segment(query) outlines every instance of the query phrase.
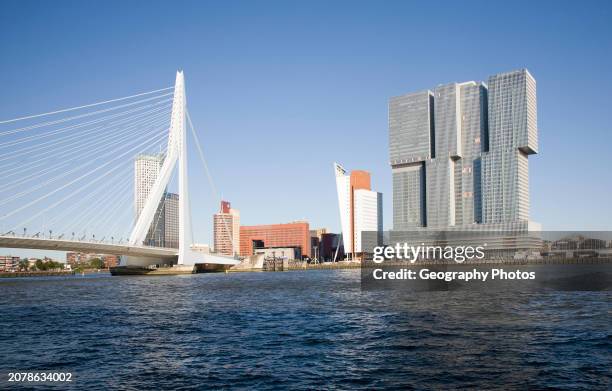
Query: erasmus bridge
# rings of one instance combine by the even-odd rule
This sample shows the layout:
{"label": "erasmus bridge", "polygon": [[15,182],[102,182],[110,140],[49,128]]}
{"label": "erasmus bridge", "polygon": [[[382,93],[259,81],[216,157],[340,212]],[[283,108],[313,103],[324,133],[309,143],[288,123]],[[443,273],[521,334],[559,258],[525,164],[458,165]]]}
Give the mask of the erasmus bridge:
{"label": "erasmus bridge", "polygon": [[[188,178],[188,125],[210,183],[214,187],[197,134],[188,112],[183,71],[178,71],[174,86],[133,95],[35,115],[0,121],[0,247],[68,251],[121,255],[121,266],[147,267],[158,264],[189,266],[200,264],[233,265],[239,262],[233,258],[193,251]],[[159,222],[158,209],[170,184],[178,186],[178,249],[149,246],[146,238]],[[155,154],[163,156],[163,162],[140,212],[136,214],[134,208],[135,193],[134,186],[135,175],[134,158],[141,154]]]}

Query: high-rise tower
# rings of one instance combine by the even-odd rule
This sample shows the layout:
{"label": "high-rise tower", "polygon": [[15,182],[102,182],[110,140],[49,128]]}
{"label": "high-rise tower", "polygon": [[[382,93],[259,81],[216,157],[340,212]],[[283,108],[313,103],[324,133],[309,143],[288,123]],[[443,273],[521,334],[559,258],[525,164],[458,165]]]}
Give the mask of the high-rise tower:
{"label": "high-rise tower", "polygon": [[476,225],[509,231],[530,229],[529,218],[528,155],[537,153],[537,118],[535,81],[527,69],[490,76],[487,84],[472,81],[442,85],[434,89],[391,98],[389,104],[389,148],[393,179],[393,230],[436,229],[468,229]]}
{"label": "high-rise tower", "polygon": [[[135,158],[134,169],[135,220],[138,219],[149,196],[151,190],[157,178],[164,160],[164,154],[158,154],[154,155],[146,154],[140,154]],[[165,214],[163,208],[163,199],[156,211],[144,243],[149,246],[162,247],[165,245]]]}
{"label": "high-rise tower", "polygon": [[238,210],[231,208],[231,204],[226,201],[221,201],[220,211],[213,216],[214,244],[214,251],[219,254],[233,256],[239,254],[240,250],[240,215]]}
{"label": "high-rise tower", "polygon": [[[172,248],[178,248],[179,234],[178,208],[179,200],[178,194],[165,192],[159,204],[144,243],[150,246]],[[135,178],[134,182],[135,190],[135,208],[136,220],[140,216],[146,201],[155,182],[165,158],[163,154],[139,154],[135,160]]]}
{"label": "high-rise tower", "polygon": [[341,165],[334,163],[342,232],[345,253],[350,254],[354,258],[360,257],[365,252],[372,252],[371,247],[380,244],[382,231],[382,194],[371,190],[370,175],[367,171],[356,170],[347,175],[346,171]]}

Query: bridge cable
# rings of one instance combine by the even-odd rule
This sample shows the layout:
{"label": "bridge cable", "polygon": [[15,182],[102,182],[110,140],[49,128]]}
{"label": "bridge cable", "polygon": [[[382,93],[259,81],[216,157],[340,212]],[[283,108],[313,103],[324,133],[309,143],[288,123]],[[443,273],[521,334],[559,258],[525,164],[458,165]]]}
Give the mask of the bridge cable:
{"label": "bridge cable", "polygon": [[[49,146],[56,147],[64,141],[71,141],[73,138],[77,140],[84,136],[89,136],[92,132],[100,130],[107,127],[111,128],[117,125],[122,125],[126,122],[132,124],[138,122],[133,120],[143,121],[139,117],[145,117],[151,114],[152,115],[144,119],[146,120],[158,117],[152,114],[169,112],[169,106],[162,106],[137,114],[136,115],[100,125],[78,132],[65,135],[51,140],[33,145],[23,147],[19,149],[12,149],[10,155],[4,158],[0,159],[0,162],[10,159],[17,156],[21,156],[27,153],[30,154],[34,151],[38,152],[47,149]],[[71,126],[70,129],[58,129],[61,130],[72,130],[76,128],[99,123],[117,116],[125,114],[121,113],[84,124]],[[47,137],[53,135],[48,133],[43,135]],[[71,145],[74,143],[70,143],[66,145]],[[53,151],[57,151],[54,147]],[[55,132],[56,134],[61,132]],[[24,143],[26,141],[22,139]]]}
{"label": "bridge cable", "polygon": [[[2,170],[6,178],[10,177],[16,174],[20,174],[33,168],[37,168],[45,165],[45,161],[49,159],[49,155],[41,151],[37,153],[42,156],[41,158],[33,160],[27,164]],[[58,155],[60,156],[73,154],[78,151],[85,146],[94,145],[102,140],[94,135],[94,137],[90,137],[92,142],[79,144],[75,147],[72,147],[73,143],[57,149],[50,149],[50,152],[54,155]],[[163,112],[159,114],[151,117],[146,120],[147,121],[139,120],[134,122],[131,126],[120,128],[119,131],[126,131],[131,129],[135,126],[146,126],[152,124],[161,124],[160,118],[162,119],[169,113]],[[95,127],[95,130],[104,130],[103,126]],[[116,137],[116,134],[109,132],[109,137]],[[20,168],[24,170],[22,172],[16,171]],[[110,140],[110,138],[104,137],[103,140]],[[65,148],[69,146],[72,148]]]}
{"label": "bridge cable", "polygon": [[164,88],[147,92],[137,94],[125,97],[113,99],[105,101],[84,105],[65,109],[63,109],[45,113],[27,116],[6,120],[0,121],[0,124],[10,123],[23,120],[30,119],[67,112],[100,105],[111,103],[141,96],[148,95],[155,93],[172,89],[174,89],[174,86]]}
{"label": "bridge cable", "polygon": [[[11,146],[29,141],[35,139],[44,138],[60,133],[70,130],[77,129],[87,125],[101,122],[110,118],[118,117],[125,114],[130,113],[141,110],[142,107],[126,111],[124,112],[110,115],[93,120],[70,126],[58,129],[48,132],[25,137],[18,139],[1,143],[0,142],[0,147],[6,147]],[[154,106],[163,103],[169,102],[169,99],[152,104]]]}
{"label": "bridge cable", "polygon": [[[67,152],[79,151],[80,149],[84,149],[89,154],[93,155],[99,152],[110,149],[115,146],[121,145],[128,140],[133,139],[133,135],[128,133],[129,134],[118,133],[92,140],[93,142],[87,143],[80,145],[78,150],[72,149]],[[43,170],[38,170],[28,175],[20,177],[18,180],[11,183],[3,184],[4,191],[9,190],[17,186],[30,181],[36,178],[43,177],[49,173],[53,172],[60,168],[64,167],[68,164],[77,161],[83,157],[75,153],[66,153],[67,156],[74,156],[71,158],[60,160],[59,163],[48,166]],[[34,166],[35,168],[46,164],[43,163],[50,157],[45,157],[38,160],[43,162],[42,164]],[[129,126],[123,130],[127,130],[133,128],[133,126]],[[93,144],[94,147],[90,149],[85,149]],[[103,142],[105,143],[101,145],[95,145]],[[5,178],[12,176],[8,174]],[[6,170],[10,172],[12,170]]]}
{"label": "bridge cable", "polygon": [[[68,171],[63,172],[61,175],[53,177],[39,184],[19,193],[14,194],[0,201],[0,206],[8,203],[9,202],[31,193],[46,186],[47,185],[56,181],[62,178],[67,177],[76,172],[89,165],[92,165],[96,163],[96,161],[92,160],[89,162],[82,166],[78,166]],[[151,131],[144,134],[141,138],[144,138],[153,134],[160,129],[155,129]],[[103,156],[113,156],[117,151],[110,151]],[[118,157],[116,157],[104,165],[99,167],[102,167],[118,159]],[[93,171],[85,175],[86,176],[98,170],[94,169]],[[140,139],[135,140],[139,141]]]}
{"label": "bridge cable", "polygon": [[[13,230],[23,226],[37,217],[56,207],[70,198],[78,194],[88,187],[98,182],[109,174],[117,170],[121,166],[116,166],[100,176],[95,178],[91,181],[77,190],[69,194],[58,201],[27,219],[14,226]],[[1,220],[29,207],[52,194],[56,193],[82,178],[82,177],[53,191],[17,209],[10,213],[0,217]],[[153,140],[153,142],[148,144],[149,147],[156,144],[163,139],[163,134],[158,138]],[[104,166],[97,167],[101,168]]]}
{"label": "bridge cable", "polygon": [[[196,146],[200,159],[203,164],[209,183],[214,196],[220,203],[222,200],[220,196],[215,185],[207,163],[198,137],[194,127],[188,110],[185,108],[186,115]],[[230,231],[227,225],[227,222],[225,218],[222,219],[227,237],[226,237],[232,245],[232,252],[235,256],[234,250],[234,246],[235,242],[234,238],[230,237]],[[234,233],[234,235],[239,235],[239,231],[238,233]]]}
{"label": "bridge cable", "polygon": [[[52,195],[64,189],[82,179],[92,174],[109,165],[111,163],[107,162],[92,170],[86,174],[82,175],[66,184],[22,206],[0,217],[0,221],[5,219],[37,203],[42,200],[47,198]],[[144,143],[137,146],[118,156],[114,159],[111,162],[118,159],[120,157],[124,157],[127,153],[132,152],[139,147],[146,143]],[[98,182],[96,181],[103,177],[98,177],[91,183]],[[157,142],[161,140],[161,138],[154,140]],[[73,195],[74,193],[70,194]]]}

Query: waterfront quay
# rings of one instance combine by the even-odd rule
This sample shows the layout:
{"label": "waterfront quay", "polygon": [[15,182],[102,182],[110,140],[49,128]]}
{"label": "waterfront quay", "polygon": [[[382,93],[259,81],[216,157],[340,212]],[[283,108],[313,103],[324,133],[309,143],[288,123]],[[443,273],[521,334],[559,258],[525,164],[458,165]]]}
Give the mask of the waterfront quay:
{"label": "waterfront quay", "polygon": [[[541,259],[523,260],[507,259],[503,260],[493,259],[458,263],[451,260],[434,260],[410,262],[409,261],[387,260],[381,263],[376,263],[370,260],[358,261],[346,261],[315,263],[309,263],[301,260],[271,259],[265,260],[260,266],[246,267],[219,267],[219,265],[212,265],[200,264],[192,266],[164,266],[155,268],[127,267],[112,267],[108,269],[112,275],[133,276],[166,276],[205,273],[228,272],[234,273],[245,272],[270,272],[349,269],[369,269],[381,267],[413,267],[436,266],[494,266],[563,265],[587,265],[612,263],[612,258],[607,257],[579,258],[545,257]],[[60,270],[58,271],[26,271],[0,272],[0,278],[33,277],[62,276],[71,276],[76,274],[74,270]]]}
{"label": "waterfront quay", "polygon": [[439,260],[419,261],[412,263],[404,261],[389,260],[382,263],[376,263],[370,260],[364,261],[347,261],[316,263],[308,263],[305,261],[278,259],[264,261],[263,266],[259,269],[254,268],[250,269],[229,269],[228,272],[263,271],[271,272],[276,271],[311,270],[371,268],[386,266],[412,266],[416,267],[423,266],[458,265],[474,266],[495,265],[535,265],[558,264],[588,265],[593,264],[603,264],[612,263],[612,258],[607,257],[603,258],[577,258],[543,257],[545,258],[532,260],[498,259],[485,259],[477,262],[473,261],[460,263],[450,260]]}

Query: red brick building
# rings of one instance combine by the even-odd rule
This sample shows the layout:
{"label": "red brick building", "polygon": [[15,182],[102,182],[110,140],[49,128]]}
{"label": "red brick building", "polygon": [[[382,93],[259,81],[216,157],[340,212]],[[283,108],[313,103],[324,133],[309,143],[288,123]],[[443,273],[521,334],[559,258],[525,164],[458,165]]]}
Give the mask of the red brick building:
{"label": "red brick building", "polygon": [[119,266],[120,261],[118,256],[114,255],[104,255],[103,260],[106,268],[114,267]]}
{"label": "red brick building", "polygon": [[300,247],[302,255],[310,257],[311,253],[309,226],[308,222],[294,222],[285,224],[260,225],[254,226],[240,226],[240,256],[246,256],[253,255],[253,249],[255,244],[263,245],[264,248],[277,247]]}

